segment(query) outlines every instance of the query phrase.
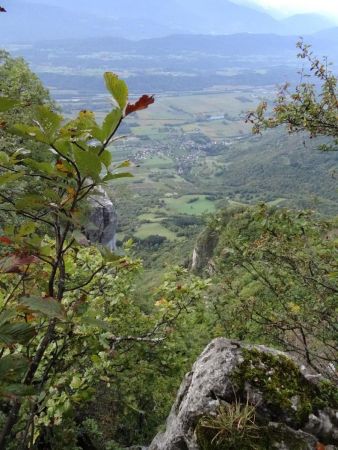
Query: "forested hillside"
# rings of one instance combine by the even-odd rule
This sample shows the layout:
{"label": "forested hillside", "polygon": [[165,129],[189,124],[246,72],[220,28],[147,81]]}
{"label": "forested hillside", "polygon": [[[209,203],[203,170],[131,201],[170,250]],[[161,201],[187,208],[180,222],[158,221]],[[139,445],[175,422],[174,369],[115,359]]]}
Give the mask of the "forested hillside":
{"label": "forested hillside", "polygon": [[[305,63],[303,78],[293,87],[283,86],[276,96],[267,83],[246,85],[244,60],[232,83],[217,89],[217,80],[211,80],[207,91],[196,94],[194,84],[181,96],[167,88],[164,96],[152,96],[153,90],[127,82],[113,71],[104,70],[100,82],[107,92],[103,95],[94,88],[85,95],[70,97],[61,83],[50,92],[22,59],[0,52],[0,450],[121,450],[129,448],[200,450],[285,448],[291,450],[337,448],[337,301],[338,297],[337,148],[337,78],[326,60],[318,59],[302,40],[298,44],[299,59]],[[190,385],[205,395],[211,408],[199,411],[187,401]],[[149,44],[120,40],[135,56]],[[164,424],[183,378],[183,384],[164,434]],[[217,378],[219,390],[208,389],[212,378]],[[170,54],[172,39],[158,41],[161,49],[165,41]],[[206,345],[221,337],[208,346],[191,371],[193,363]],[[110,222],[118,217],[117,236]],[[193,52],[190,38],[184,38],[186,48]],[[228,37],[209,39],[223,43]],[[103,237],[108,228],[113,236]],[[197,44],[202,49],[205,36]]]}

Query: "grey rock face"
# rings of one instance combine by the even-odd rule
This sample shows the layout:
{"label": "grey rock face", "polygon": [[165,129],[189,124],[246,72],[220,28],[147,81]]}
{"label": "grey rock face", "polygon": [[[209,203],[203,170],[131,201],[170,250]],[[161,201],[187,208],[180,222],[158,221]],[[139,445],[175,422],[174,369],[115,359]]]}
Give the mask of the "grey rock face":
{"label": "grey rock face", "polygon": [[86,236],[89,241],[93,243],[99,243],[105,246],[112,251],[116,249],[117,216],[116,210],[112,202],[105,191],[102,188],[99,192],[100,195],[93,196],[90,200],[90,212],[87,226],[86,227]]}
{"label": "grey rock face", "polygon": [[191,266],[192,270],[197,273],[201,273],[204,269],[209,275],[213,272],[213,268],[212,257],[219,238],[218,234],[212,230],[207,229],[203,232],[202,232],[198,239],[195,247],[193,251]]}
{"label": "grey rock face", "polygon": [[[314,400],[320,389],[321,376],[314,376],[305,366],[300,366],[286,354],[263,346],[252,346],[222,338],[218,338],[211,342],[205,349],[183,381],[167,421],[165,432],[158,434],[150,445],[149,450],[200,450],[196,429],[201,417],[216,417],[222,404],[235,404],[240,400],[242,404],[247,402],[255,407],[256,417],[259,421],[259,433],[270,436],[268,447],[261,447],[284,450],[301,449],[316,450],[319,441],[325,443],[329,449],[338,448],[338,411],[328,407],[319,410],[315,406],[305,417],[302,409],[306,404],[302,394],[309,392],[306,402]],[[295,377],[295,394],[291,396],[286,389],[287,396],[284,400],[289,406],[284,409],[275,404],[268,387],[273,384],[275,375],[280,377],[276,386],[278,399],[285,386],[283,386],[284,374],[286,383]],[[241,381],[241,374],[244,369],[247,379]],[[250,371],[254,374],[251,381],[248,376]],[[296,397],[298,392],[301,398]],[[261,372],[251,371],[257,369]],[[278,390],[281,384],[282,390]]]}

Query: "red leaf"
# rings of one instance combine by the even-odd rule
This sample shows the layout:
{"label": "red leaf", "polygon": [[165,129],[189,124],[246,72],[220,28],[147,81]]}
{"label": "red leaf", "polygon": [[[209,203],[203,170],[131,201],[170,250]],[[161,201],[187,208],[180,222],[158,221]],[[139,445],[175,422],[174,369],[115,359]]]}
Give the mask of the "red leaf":
{"label": "red leaf", "polygon": [[13,242],[7,237],[3,236],[1,237],[0,238],[0,243],[7,245],[9,245]]}
{"label": "red leaf", "polygon": [[155,102],[154,96],[144,95],[139,98],[139,99],[136,103],[132,104],[128,103],[128,104],[125,111],[125,116],[126,116],[134,112],[149,108],[147,107]]}
{"label": "red leaf", "polygon": [[36,263],[39,261],[38,258],[32,255],[27,255],[29,256],[23,256],[15,258],[17,259],[17,265],[26,265],[34,263]]}
{"label": "red leaf", "polygon": [[38,258],[32,255],[28,256],[23,256],[16,255],[5,258],[0,259],[0,272],[5,273],[21,273],[21,271],[20,266],[27,265],[35,263],[36,263],[40,260]]}
{"label": "red leaf", "polygon": [[1,6],[0,7],[0,12],[6,12],[6,9]]}
{"label": "red leaf", "polygon": [[319,442],[317,442],[316,446],[316,450],[325,450],[326,448],[327,447],[323,444]]}

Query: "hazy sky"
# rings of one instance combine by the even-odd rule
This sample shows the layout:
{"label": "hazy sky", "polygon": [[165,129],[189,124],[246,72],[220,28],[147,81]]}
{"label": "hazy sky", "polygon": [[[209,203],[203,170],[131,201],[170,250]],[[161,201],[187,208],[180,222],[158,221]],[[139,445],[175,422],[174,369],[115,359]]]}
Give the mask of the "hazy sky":
{"label": "hazy sky", "polygon": [[234,0],[238,3],[242,3],[246,4],[251,3],[261,6],[267,9],[272,11],[277,12],[283,15],[306,12],[314,12],[329,16],[330,17],[334,16],[337,21],[338,19],[338,0]]}

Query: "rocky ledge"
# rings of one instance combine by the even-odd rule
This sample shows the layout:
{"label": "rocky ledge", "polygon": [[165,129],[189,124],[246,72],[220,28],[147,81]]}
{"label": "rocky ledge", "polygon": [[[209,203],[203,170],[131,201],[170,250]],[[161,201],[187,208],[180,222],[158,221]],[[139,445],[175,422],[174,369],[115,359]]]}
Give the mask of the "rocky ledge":
{"label": "rocky ledge", "polygon": [[263,346],[247,345],[240,342],[219,338],[208,345],[185,378],[181,386],[175,403],[168,418],[165,431],[157,435],[148,450],[201,450],[234,449],[247,450],[251,449],[310,450],[329,450],[338,449],[338,409],[337,386],[296,361],[286,354]]}

